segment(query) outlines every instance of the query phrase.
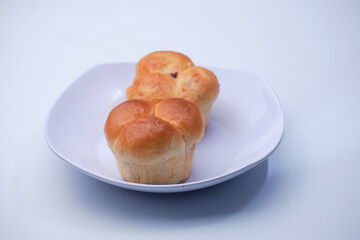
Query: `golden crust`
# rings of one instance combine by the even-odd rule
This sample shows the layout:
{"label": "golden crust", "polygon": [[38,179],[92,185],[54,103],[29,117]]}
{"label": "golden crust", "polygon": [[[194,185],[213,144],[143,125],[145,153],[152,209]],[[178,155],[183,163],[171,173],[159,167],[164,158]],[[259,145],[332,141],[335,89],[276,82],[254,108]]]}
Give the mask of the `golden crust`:
{"label": "golden crust", "polygon": [[200,141],[203,136],[205,127],[203,118],[197,107],[192,103],[183,99],[168,99],[157,102],[152,102],[141,100],[128,100],[115,107],[110,113],[105,124],[104,130],[110,148],[116,157],[120,173],[127,181],[143,183],[158,184],[164,184],[177,183],[184,180],[189,176],[191,169],[192,155],[196,145]]}
{"label": "golden crust", "polygon": [[174,90],[174,96],[185,99],[194,103],[198,106],[202,113],[203,114],[206,125],[207,126],[209,120],[210,112],[211,107],[217,96],[219,92],[219,85],[216,76],[210,71],[205,68],[196,66],[187,69],[179,74],[177,84]]}
{"label": "golden crust", "polygon": [[197,107],[192,103],[183,99],[179,98],[172,98],[161,101],[157,104],[155,108],[155,115],[167,121],[179,129],[181,133],[183,138],[187,140],[186,142],[190,148],[194,141],[202,138],[204,133],[204,122],[201,114]]}
{"label": "golden crust", "polygon": [[176,151],[173,150],[180,147],[184,144],[179,131],[169,123],[155,116],[148,116],[144,117],[138,118],[130,122],[124,127],[119,135],[119,137],[114,146],[115,150],[119,152],[126,161],[131,162],[145,163],[152,162],[159,162],[164,159],[164,153],[168,154]]}
{"label": "golden crust", "polygon": [[169,51],[156,51],[144,57],[138,62],[136,70],[137,70],[137,74],[142,75],[140,74],[156,73],[169,74],[177,72],[183,71],[194,65],[191,60],[186,56],[180,53]]}
{"label": "golden crust", "polygon": [[125,125],[129,122],[134,119],[152,114],[152,105],[148,102],[140,100],[133,99],[127,101],[120,104],[116,107],[110,112],[106,121],[104,130],[106,135],[107,140],[110,148],[113,152],[113,147],[115,140],[118,136]]}
{"label": "golden crust", "polygon": [[180,53],[168,51],[161,51],[148,54],[138,62],[136,69],[136,75],[132,84],[127,90],[127,99],[142,99],[150,101],[154,100],[157,101],[168,98],[183,98],[196,104],[203,115],[206,126],[209,120],[210,110],[219,92],[219,84],[215,75],[208,69],[201,67],[195,66],[188,57]]}
{"label": "golden crust", "polygon": [[158,73],[150,73],[145,75],[141,75],[135,79],[134,83],[127,90],[127,94],[132,96],[132,99],[140,99],[149,101],[158,100],[169,98],[173,97],[173,90],[175,86],[175,83],[170,75],[165,75]]}

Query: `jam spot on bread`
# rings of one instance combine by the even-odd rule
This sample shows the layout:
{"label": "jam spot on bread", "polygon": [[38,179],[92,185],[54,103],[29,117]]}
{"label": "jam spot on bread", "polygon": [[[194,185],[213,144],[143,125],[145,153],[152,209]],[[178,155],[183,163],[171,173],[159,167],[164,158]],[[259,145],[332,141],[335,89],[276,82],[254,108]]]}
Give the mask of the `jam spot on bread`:
{"label": "jam spot on bread", "polygon": [[169,74],[174,78],[177,78],[178,72],[176,72],[174,73]]}

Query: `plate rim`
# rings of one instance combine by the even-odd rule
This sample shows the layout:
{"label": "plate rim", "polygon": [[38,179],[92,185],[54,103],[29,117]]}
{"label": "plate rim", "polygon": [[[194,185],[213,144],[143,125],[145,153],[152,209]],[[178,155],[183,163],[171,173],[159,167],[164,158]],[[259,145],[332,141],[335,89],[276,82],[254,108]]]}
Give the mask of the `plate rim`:
{"label": "plate rim", "polygon": [[164,185],[144,184],[111,179],[106,176],[97,174],[89,170],[85,170],[77,164],[71,161],[61,154],[52,144],[48,134],[49,119],[55,107],[66,92],[84,76],[94,69],[100,67],[112,65],[132,65],[136,66],[136,62],[111,62],[107,63],[98,63],[89,68],[73,80],[61,93],[56,99],[50,108],[46,116],[44,127],[44,136],[48,146],[56,156],[63,160],[81,172],[96,179],[118,187],[138,191],[147,192],[166,193],[190,191],[209,187],[231,179],[241,174],[254,167],[262,162],[277,149],[283,139],[285,127],[285,120],[282,107],[277,94],[263,75],[257,72],[252,71],[226,67],[216,66],[205,66],[206,68],[213,69],[220,69],[234,71],[239,71],[255,75],[262,81],[274,96],[274,99],[279,107],[281,118],[281,133],[274,146],[271,146],[270,150],[266,151],[265,156],[262,157],[241,168],[219,175],[198,181]]}

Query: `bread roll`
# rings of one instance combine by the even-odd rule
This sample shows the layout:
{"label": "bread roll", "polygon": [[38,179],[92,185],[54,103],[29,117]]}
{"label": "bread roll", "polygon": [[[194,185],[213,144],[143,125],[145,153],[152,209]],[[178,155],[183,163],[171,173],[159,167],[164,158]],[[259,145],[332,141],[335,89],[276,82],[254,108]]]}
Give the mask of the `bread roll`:
{"label": "bread roll", "polygon": [[209,70],[202,67],[194,66],[193,62],[186,56],[180,53],[168,51],[157,51],[149,54],[140,60],[136,67],[136,75],[131,86],[127,90],[127,99],[141,99],[149,101],[157,101],[168,98],[182,98],[195,103],[200,110],[204,118],[206,127],[208,123],[211,107],[219,92],[219,84],[215,75]]}
{"label": "bread roll", "polygon": [[153,184],[175,184],[185,180],[189,177],[191,170],[193,155],[196,145],[203,137],[205,126],[203,118],[198,108],[192,103],[183,99],[175,98],[170,98],[155,103],[142,100],[128,100],[122,103],[113,109],[108,116],[104,129],[107,141],[109,146],[116,158],[119,171],[125,180],[136,183]]}

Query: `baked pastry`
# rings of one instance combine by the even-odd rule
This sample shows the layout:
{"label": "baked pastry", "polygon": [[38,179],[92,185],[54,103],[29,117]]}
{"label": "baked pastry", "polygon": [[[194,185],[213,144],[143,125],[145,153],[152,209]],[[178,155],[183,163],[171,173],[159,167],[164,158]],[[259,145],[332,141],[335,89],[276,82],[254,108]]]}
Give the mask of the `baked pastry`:
{"label": "baked pastry", "polygon": [[119,170],[124,179],[131,182],[149,184],[175,184],[187,179],[190,175],[193,155],[197,143],[202,139],[205,128],[203,117],[195,104],[180,98],[171,98],[154,103],[147,101],[134,99],[125,101],[113,109],[108,116],[104,129],[107,141],[109,146],[116,158]]}
{"label": "baked pastry", "polygon": [[149,54],[141,59],[136,66],[136,75],[131,86],[127,90],[127,99],[141,99],[149,101],[158,101],[164,99],[173,97],[178,98],[182,98],[195,103],[200,110],[204,118],[207,127],[211,107],[219,92],[219,84],[215,75],[208,69],[194,65],[192,61],[186,56],[180,53],[168,51],[157,51]]}

